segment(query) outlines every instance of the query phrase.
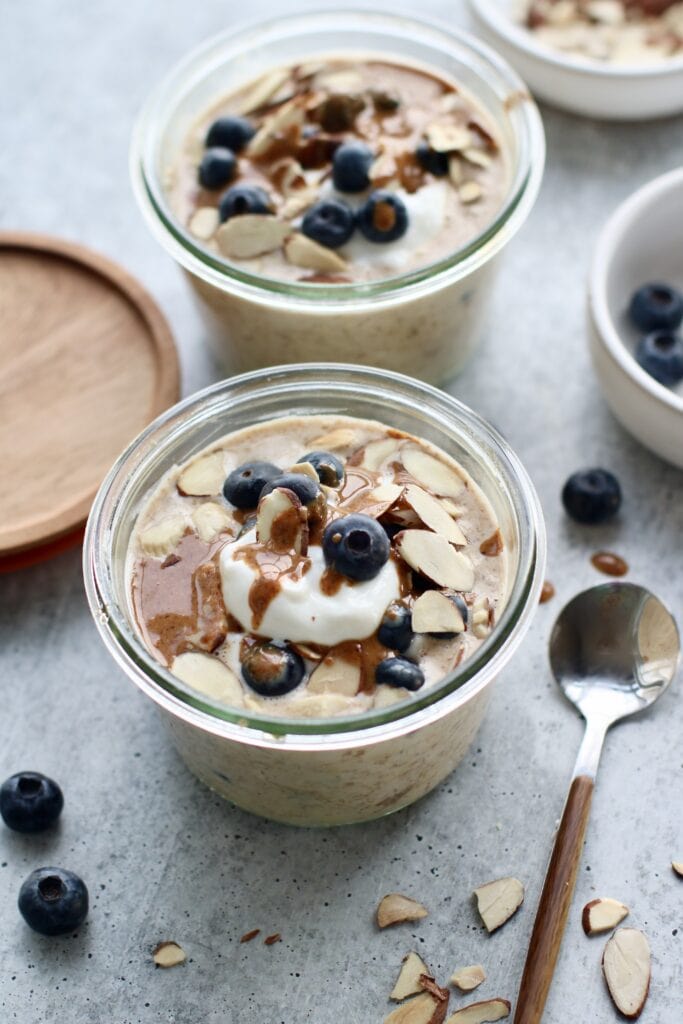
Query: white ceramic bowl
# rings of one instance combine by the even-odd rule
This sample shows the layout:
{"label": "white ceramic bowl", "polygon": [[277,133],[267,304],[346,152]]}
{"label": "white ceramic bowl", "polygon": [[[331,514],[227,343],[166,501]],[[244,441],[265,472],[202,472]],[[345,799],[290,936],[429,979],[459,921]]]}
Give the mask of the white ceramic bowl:
{"label": "white ceramic bowl", "polygon": [[519,22],[520,0],[468,0],[481,34],[510,62],[526,81],[537,98],[576,114],[603,119],[622,120],[642,120],[672,115],[683,111],[683,54],[651,66],[612,66],[556,52],[538,42],[530,32]]}
{"label": "white ceramic bowl", "polygon": [[661,385],[638,365],[633,355],[639,332],[629,323],[626,312],[631,295],[643,283],[662,281],[683,291],[683,167],[657,178],[637,191],[618,207],[601,232],[594,255],[589,282],[589,311],[591,350],[595,367],[607,402],[624,427],[646,446],[666,460],[683,468],[683,381],[674,390]]}

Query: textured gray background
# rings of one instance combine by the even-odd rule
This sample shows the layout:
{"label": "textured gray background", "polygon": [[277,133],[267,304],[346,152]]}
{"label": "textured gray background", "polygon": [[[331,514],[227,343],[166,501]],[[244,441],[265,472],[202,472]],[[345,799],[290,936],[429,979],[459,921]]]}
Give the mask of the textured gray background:
{"label": "textured gray background", "polygon": [[[444,979],[459,964],[482,961],[490,976],[479,995],[514,998],[541,878],[582,729],[579,720],[554,691],[544,654],[551,624],[565,599],[600,579],[588,559],[601,545],[618,550],[631,564],[630,578],[655,588],[680,616],[683,610],[681,475],[636,445],[613,420],[601,400],[585,349],[584,308],[587,265],[596,233],[610,210],[638,185],[682,162],[682,120],[627,126],[600,125],[544,109],[549,151],[546,178],[538,205],[511,252],[497,291],[484,349],[452,391],[497,424],[524,459],[540,492],[549,527],[549,568],[559,595],[539,611],[528,640],[500,681],[490,714],[468,758],[441,789],[411,809],[374,824],[328,831],[296,830],[259,821],[224,804],[192,779],[165,740],[152,709],[125,679],[102,648],[86,610],[77,551],[42,566],[0,578],[0,776],[31,767],[56,776],[66,792],[66,810],[57,833],[32,839],[0,830],[0,1020],[37,1024],[223,1024],[227,1022],[371,1024],[382,1020],[401,955],[415,946]],[[47,0],[23,4],[4,2],[0,11],[0,225],[51,232],[87,242],[123,263],[149,286],[173,325],[181,352],[186,394],[216,377],[179,274],[148,235],[133,204],[127,179],[127,144],[135,112],[156,80],[193,44],[237,21],[245,6],[232,0],[93,3]],[[649,717],[620,726],[608,739],[576,899],[545,1019],[550,1024],[608,1022],[616,1019],[600,975],[601,940],[582,936],[579,907],[596,895],[609,894],[630,904],[632,924],[645,928],[654,950],[652,992],[643,1021],[678,1024],[682,1016],[683,885],[668,867],[672,856],[683,858],[680,682]],[[33,866],[58,863],[82,873],[93,895],[90,919],[75,937],[45,940],[27,930],[14,907],[19,884]],[[603,464],[619,473],[625,493],[624,511],[615,526],[590,530],[573,527],[562,514],[557,494],[567,473],[586,463]],[[527,885],[527,903],[513,921],[491,938],[482,933],[469,898],[472,887],[503,873],[516,873]],[[431,908],[425,922],[378,934],[371,920],[380,895],[394,888],[411,893]],[[151,966],[150,949],[165,937],[178,940],[190,956],[185,966],[164,973]],[[283,933],[281,945],[238,945],[239,935],[254,927]],[[423,0],[422,12],[464,22],[460,4]],[[288,5],[250,0],[249,17],[284,12]]]}

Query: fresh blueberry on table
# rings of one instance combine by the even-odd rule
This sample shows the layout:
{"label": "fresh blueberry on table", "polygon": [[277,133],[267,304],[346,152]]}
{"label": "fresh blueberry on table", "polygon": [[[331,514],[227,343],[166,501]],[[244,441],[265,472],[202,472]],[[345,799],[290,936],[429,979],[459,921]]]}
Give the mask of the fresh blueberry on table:
{"label": "fresh blueberry on table", "polygon": [[317,502],[322,493],[319,483],[311,477],[301,473],[289,473],[279,475],[266,482],[260,494],[260,498],[264,497],[277,488],[285,488],[293,492],[299,499],[303,505],[308,506]]}
{"label": "fresh blueberry on table", "polygon": [[214,147],[205,151],[199,166],[198,176],[200,184],[205,188],[211,190],[220,188],[227,184],[234,178],[237,168],[237,161],[234,154],[230,149],[221,147]]}
{"label": "fresh blueberry on table", "polygon": [[398,656],[384,659],[377,665],[375,676],[377,684],[383,684],[398,688],[404,688],[411,691],[415,691],[421,688],[425,681],[424,675],[419,666],[406,658]]}
{"label": "fresh blueberry on table", "polygon": [[387,608],[382,618],[377,635],[379,641],[384,647],[404,653],[408,648],[415,637],[412,629],[412,617],[410,609],[399,601],[391,603]]}
{"label": "fresh blueberry on table", "polygon": [[223,147],[229,149],[234,153],[240,152],[255,134],[255,128],[250,121],[245,118],[236,116],[223,116],[213,122],[208,131],[205,142],[206,147]]}
{"label": "fresh blueberry on table", "polygon": [[355,227],[355,216],[351,208],[342,200],[328,199],[319,202],[308,209],[304,215],[301,226],[302,233],[308,237],[322,245],[332,249],[340,247],[348,241],[352,235]]}
{"label": "fresh blueberry on table", "polygon": [[363,235],[370,241],[378,243],[387,243],[398,239],[406,232],[408,225],[408,216],[406,207],[400,198],[387,190],[375,190],[357,213],[357,224]]}
{"label": "fresh blueberry on table", "polygon": [[329,524],[324,531],[322,545],[325,560],[328,565],[347,578],[359,581],[365,581],[375,578],[389,558],[390,550],[390,543],[386,533],[382,526],[369,516],[360,513],[346,516],[335,520]]}
{"label": "fresh blueberry on table", "polygon": [[437,177],[442,177],[448,174],[449,170],[449,161],[447,153],[441,153],[432,149],[427,142],[423,140],[418,145],[416,149],[416,156],[422,168]]}
{"label": "fresh blueberry on table", "polygon": [[58,784],[41,773],[33,772],[20,772],[6,779],[0,788],[0,815],[7,826],[15,831],[26,833],[42,831],[55,823],[63,808],[63,794]]}
{"label": "fresh blueberry on table", "polygon": [[344,464],[336,455],[323,451],[312,451],[298,459],[298,464],[309,463],[315,468],[321,483],[329,487],[338,488],[344,479]]}
{"label": "fresh blueberry on table", "polygon": [[79,927],[87,916],[89,904],[88,890],[80,877],[68,870],[56,867],[43,867],[35,870],[27,877],[20,889],[18,900],[19,910],[27,924],[35,931],[48,936],[63,934]]}
{"label": "fresh blueberry on table", "polygon": [[264,190],[258,186],[236,185],[230,188],[222,197],[219,204],[219,216],[222,223],[233,217],[248,214],[268,214],[272,213],[268,196]]}
{"label": "fresh blueberry on table", "polygon": [[256,643],[248,649],[242,662],[242,675],[248,686],[262,696],[273,697],[284,695],[297,687],[304,676],[305,666],[303,659],[284,642],[274,640]]}
{"label": "fresh blueberry on table", "polygon": [[265,461],[253,461],[244,463],[231,472],[226,479],[223,486],[223,495],[228,502],[240,509],[256,509],[262,491],[267,482],[281,475],[281,469],[273,464]]}
{"label": "fresh blueberry on table", "polygon": [[671,387],[683,380],[683,341],[680,336],[669,330],[660,330],[651,333],[640,340],[636,348],[635,355],[637,362],[647,373],[664,386]]}
{"label": "fresh blueberry on table", "polygon": [[334,153],[332,163],[333,183],[336,190],[346,193],[357,193],[365,190],[370,184],[368,173],[374,158],[371,150],[366,144],[359,142],[348,142],[339,146]]}
{"label": "fresh blueberry on table", "polygon": [[668,284],[660,283],[651,283],[644,285],[633,294],[629,308],[630,317],[636,327],[645,332],[650,332],[660,330],[676,330],[683,321],[683,294]]}
{"label": "fresh blueberry on table", "polygon": [[601,468],[593,468],[574,473],[567,479],[562,492],[562,500],[567,513],[578,522],[586,524],[596,524],[604,522],[614,516],[620,508],[622,497],[620,485],[616,477],[610,472]]}

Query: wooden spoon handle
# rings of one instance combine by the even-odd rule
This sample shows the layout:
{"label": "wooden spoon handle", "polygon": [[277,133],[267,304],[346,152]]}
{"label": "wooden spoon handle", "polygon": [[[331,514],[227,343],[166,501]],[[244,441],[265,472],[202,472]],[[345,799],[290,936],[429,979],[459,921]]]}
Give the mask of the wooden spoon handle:
{"label": "wooden spoon handle", "polygon": [[518,996],[514,1024],[537,1024],[541,1021],[571,903],[587,825],[595,780],[587,775],[579,775],[572,781],[553,849],[532,932]]}

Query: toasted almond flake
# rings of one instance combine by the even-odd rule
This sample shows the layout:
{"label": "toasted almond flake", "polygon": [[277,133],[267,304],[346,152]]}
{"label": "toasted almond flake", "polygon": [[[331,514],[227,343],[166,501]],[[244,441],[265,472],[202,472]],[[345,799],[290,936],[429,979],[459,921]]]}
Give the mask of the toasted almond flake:
{"label": "toasted almond flake", "polygon": [[446,123],[442,124],[437,123],[429,126],[426,132],[427,139],[431,148],[437,152],[446,153],[463,150],[472,146],[473,139],[470,131],[466,128],[459,125]]}
{"label": "toasted almond flake", "polygon": [[602,964],[604,977],[611,997],[618,1010],[629,1019],[635,1019],[639,1017],[646,1001],[650,985],[651,963],[649,943],[645,935],[640,930],[629,928],[622,928],[617,930],[607,942],[603,954]]}
{"label": "toasted almond flake", "polygon": [[423,993],[404,1003],[392,1011],[384,1020],[384,1024],[442,1024],[447,1010],[447,1003],[436,1000],[428,993]]}
{"label": "toasted almond flake", "polygon": [[318,189],[311,187],[307,187],[287,197],[285,203],[279,208],[279,215],[285,220],[290,221],[298,216],[315,202],[318,197]]}
{"label": "toasted almond flake", "polygon": [[672,861],[671,865],[673,870],[679,877],[683,877],[683,861]]}
{"label": "toasted almond flake", "polygon": [[389,926],[405,922],[419,920],[427,916],[428,912],[424,906],[411,898],[398,893],[390,893],[383,897],[378,906],[376,914],[377,923],[380,928],[385,928]]}
{"label": "toasted almond flake", "polygon": [[429,974],[422,974],[419,979],[422,990],[429,993],[437,1002],[447,1004],[449,1000],[450,996],[449,990],[438,985],[433,977]]}
{"label": "toasted almond flake", "polygon": [[410,695],[409,691],[404,688],[399,688],[383,685],[377,685],[373,702],[373,707],[378,708],[383,708],[391,706],[403,700],[407,699]]}
{"label": "toasted almond flake", "polygon": [[193,510],[191,518],[197,534],[202,541],[209,543],[221,534],[230,531],[232,520],[226,509],[213,502],[205,502]]}
{"label": "toasted almond flake", "polygon": [[461,161],[457,155],[450,155],[448,162],[448,168],[449,178],[452,184],[459,186],[463,180],[463,170]]}
{"label": "toasted almond flake", "polygon": [[465,486],[463,478],[453,469],[446,465],[440,460],[419,448],[408,446],[401,449],[401,460],[407,472],[419,483],[435,494],[442,497],[459,497]]}
{"label": "toasted almond flake", "polygon": [[500,998],[495,998],[470,1004],[458,1010],[447,1019],[446,1024],[489,1024],[508,1017],[511,1009],[510,1001]]}
{"label": "toasted almond flake", "polygon": [[246,214],[232,217],[219,228],[216,239],[220,251],[227,257],[241,259],[248,259],[271,252],[281,247],[285,239],[291,231],[290,225],[267,214]]}
{"label": "toasted almond flake", "polygon": [[308,692],[317,694],[334,693],[349,696],[355,696],[359,691],[361,680],[361,669],[360,664],[354,664],[345,659],[327,655],[313,671],[310,676],[307,688]]}
{"label": "toasted almond flake", "polygon": [[242,706],[244,693],[240,682],[235,673],[216,656],[198,652],[185,652],[175,657],[171,666],[171,673],[195,689],[217,701],[233,706]]}
{"label": "toasted almond flake", "polygon": [[357,435],[355,431],[347,428],[340,428],[329,433],[319,436],[311,442],[311,446],[316,449],[334,452],[349,448],[357,444]]}
{"label": "toasted almond flake", "polygon": [[415,602],[412,612],[412,628],[415,633],[446,634],[463,632],[465,628],[463,617],[453,601],[442,592],[434,590],[428,590],[419,596]]}
{"label": "toasted almond flake", "polygon": [[301,191],[306,185],[306,179],[302,168],[299,162],[292,157],[285,157],[277,162],[271,167],[270,174],[271,179],[285,196],[289,195],[293,192]]}
{"label": "toasted almond flake", "polygon": [[217,208],[211,207],[200,207],[194,213],[190,220],[188,225],[190,233],[195,237],[205,241],[211,238],[219,226],[219,213]]}
{"label": "toasted almond flake", "polygon": [[239,941],[241,944],[250,942],[251,941],[260,934],[260,930],[261,929],[257,928],[247,932],[241,936]]}
{"label": "toasted almond flake", "polygon": [[623,24],[625,20],[625,12],[624,3],[619,0],[590,0],[585,5],[585,12],[591,20],[605,25],[616,26]]}
{"label": "toasted almond flake", "polygon": [[317,662],[321,661],[323,656],[320,651],[307,644],[300,642],[290,642],[290,646],[303,658],[310,661]]}
{"label": "toasted almond flake", "polygon": [[462,203],[467,204],[473,203],[481,198],[483,191],[480,185],[474,181],[466,181],[459,187],[459,196]]}
{"label": "toasted almond flake", "polygon": [[368,442],[364,448],[361,466],[372,471],[377,471],[384,462],[391,456],[398,452],[400,447],[400,440],[393,438],[380,438],[380,439]]}
{"label": "toasted almond flake", "polygon": [[492,621],[492,613],[489,599],[485,596],[476,598],[472,606],[471,619],[473,633],[477,638],[482,639],[486,638],[491,631]]}
{"label": "toasted almond flake", "polygon": [[398,552],[411,568],[421,573],[441,587],[459,591],[470,591],[474,584],[474,570],[472,564],[464,554],[458,551],[447,541],[443,537],[425,530],[407,529],[396,535],[395,542]]}
{"label": "toasted almond flake", "polygon": [[404,489],[399,485],[388,483],[380,485],[371,491],[364,491],[357,495],[353,495],[343,503],[344,512],[358,512],[376,519],[382,516],[391,510],[393,515],[393,507],[399,501]]}
{"label": "toasted almond flake", "polygon": [[419,994],[423,989],[419,979],[423,976],[430,975],[429,969],[416,952],[410,952],[403,958],[402,965],[398,978],[390,995],[390,999],[399,1002],[413,995]]}
{"label": "toasted almond flake", "polygon": [[513,877],[505,877],[486,884],[474,890],[480,916],[489,933],[494,932],[511,918],[522,904],[524,897],[524,888],[521,882]]}
{"label": "toasted almond flake", "polygon": [[308,462],[301,462],[293,465],[289,470],[290,473],[306,475],[307,476],[319,483],[319,479],[318,474],[314,466]]}
{"label": "toasted almond flake", "polygon": [[582,926],[586,936],[613,930],[629,913],[629,908],[624,904],[611,898],[598,898],[589,902],[584,906],[582,914]]}
{"label": "toasted almond flake", "polygon": [[308,269],[323,271],[344,271],[347,267],[346,262],[334,251],[319,244],[301,233],[294,233],[287,238],[284,244],[285,256],[290,263]]}
{"label": "toasted almond flake", "polygon": [[486,978],[486,973],[481,965],[471,965],[459,969],[453,973],[449,981],[462,992],[468,992],[472,991],[480,985]]}
{"label": "toasted almond flake", "polygon": [[246,155],[252,159],[257,159],[267,154],[278,137],[289,129],[302,125],[304,120],[304,111],[298,100],[294,99],[280,107],[266,120],[247,145]]}
{"label": "toasted almond flake", "polygon": [[331,93],[348,94],[355,93],[361,90],[363,86],[363,82],[359,73],[350,68],[316,75],[315,86]]}
{"label": "toasted almond flake", "polygon": [[305,555],[308,547],[307,513],[297,495],[287,488],[278,487],[260,499],[257,509],[256,536],[260,544],[270,544],[275,551],[282,553],[294,550],[298,555]]}
{"label": "toasted almond flake", "polygon": [[491,165],[492,160],[489,154],[481,148],[471,147],[462,151],[462,156],[470,163],[483,168],[487,168]]}
{"label": "toasted almond flake", "polygon": [[142,549],[146,554],[155,557],[161,557],[170,553],[176,546],[184,535],[188,525],[187,520],[182,516],[171,516],[166,518],[142,531],[139,538]]}
{"label": "toasted almond flake", "polygon": [[445,497],[440,498],[441,503],[452,518],[458,519],[463,513],[463,509],[452,501],[452,499]]}
{"label": "toasted almond flake", "polygon": [[441,502],[423,489],[415,485],[409,485],[405,490],[405,499],[415,512],[424,525],[446,539],[450,543],[458,545],[465,545],[467,541],[462,531]]}
{"label": "toasted almond flake", "polygon": [[264,944],[269,946],[281,941],[281,933],[274,933],[264,938]]}
{"label": "toasted almond flake", "polygon": [[453,91],[440,96],[437,102],[437,106],[440,111],[444,113],[452,113],[459,109],[462,105],[462,102],[457,92]]}
{"label": "toasted almond flake", "polygon": [[239,102],[236,110],[237,114],[247,114],[263,105],[274,96],[290,77],[289,69],[282,68],[267,73],[257,80],[253,87]]}
{"label": "toasted almond flake", "polygon": [[186,959],[186,954],[180,945],[173,941],[166,941],[158,944],[153,951],[153,960],[156,966],[164,968],[170,968],[182,964]]}
{"label": "toasted almond flake", "polygon": [[368,171],[368,176],[371,182],[375,184],[386,184],[397,176],[398,170],[395,159],[389,154],[385,154],[380,155],[371,165]]}
{"label": "toasted almond flake", "polygon": [[207,455],[202,456],[191,463],[181,473],[177,482],[177,488],[180,494],[186,496],[213,496],[220,493],[226,476],[223,452],[214,452]]}

